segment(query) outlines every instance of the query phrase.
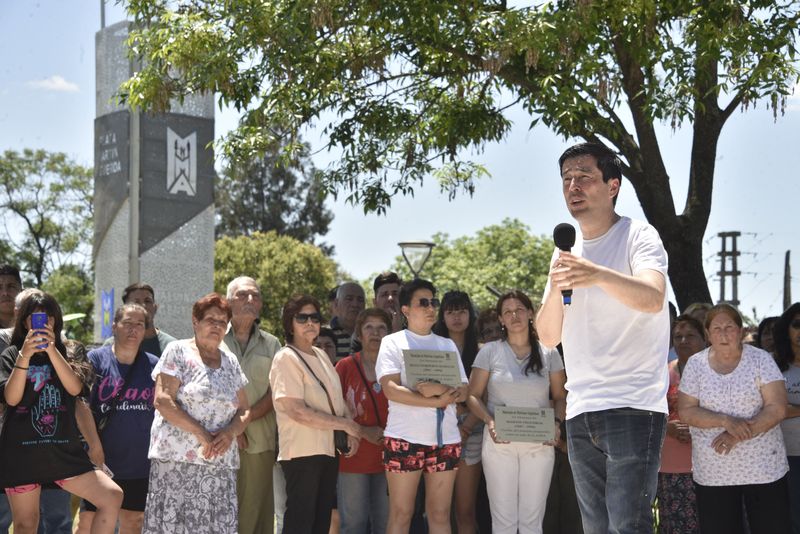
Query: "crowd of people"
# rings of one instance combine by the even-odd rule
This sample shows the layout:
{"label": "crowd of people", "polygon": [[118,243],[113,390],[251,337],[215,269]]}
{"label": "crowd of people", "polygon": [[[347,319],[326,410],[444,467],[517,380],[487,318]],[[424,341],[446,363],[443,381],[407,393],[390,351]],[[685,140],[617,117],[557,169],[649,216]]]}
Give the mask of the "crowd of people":
{"label": "crowd of people", "polygon": [[[468,294],[453,288],[442,295],[427,279],[404,281],[389,271],[374,279],[371,307],[361,285],[347,281],[333,289],[326,304],[300,290],[283,305],[279,335],[261,330],[262,290],[250,276],[230,280],[225,296],[213,292],[197,300],[191,310],[192,338],[178,340],[156,327],[156,290],[144,282],[127,287],[113,317],[111,339],[91,350],[64,338],[62,311],[52,295],[22,285],[18,269],[0,265],[0,397],[4,409],[0,445],[0,479],[6,494],[0,501],[0,532],[13,525],[15,534],[72,532],[71,494],[79,498],[79,533],[395,534],[400,533],[645,533],[657,526],[661,533],[800,533],[800,302],[761,324],[752,340],[747,339],[741,314],[729,304],[693,305],[671,320],[666,295],[667,258],[656,231],[647,224],[615,214],[621,176],[618,159],[602,145],[582,144],[566,150],[559,163],[568,210],[580,226],[577,244],[554,253],[541,308],[519,289],[503,293],[490,309],[477,310]],[[509,442],[499,431],[499,408],[541,409],[553,439]],[[410,380],[405,363],[410,351],[457,356],[458,384]]]}

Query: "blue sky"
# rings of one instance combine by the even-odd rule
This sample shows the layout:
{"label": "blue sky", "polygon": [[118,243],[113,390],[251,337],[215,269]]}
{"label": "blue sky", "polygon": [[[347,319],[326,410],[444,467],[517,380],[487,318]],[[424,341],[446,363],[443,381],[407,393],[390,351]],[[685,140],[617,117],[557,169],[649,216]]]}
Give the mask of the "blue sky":
{"label": "blue sky", "polygon": [[[330,203],[336,217],[325,240],[336,247],[336,259],[344,269],[359,279],[388,267],[399,252],[398,241],[430,238],[435,232],[446,232],[453,237],[468,234],[512,216],[523,221],[537,234],[549,234],[557,223],[570,220],[561,195],[556,159],[571,142],[558,138],[543,127],[528,130],[529,118],[520,110],[509,115],[516,125],[504,141],[488,145],[473,158],[486,166],[493,176],[479,183],[474,198],[461,196],[450,203],[432,178],[411,198],[397,198],[386,216],[364,215],[361,209],[339,201]],[[718,298],[718,231],[742,231],[739,291],[743,311],[751,315],[755,306],[760,317],[781,312],[784,251],[792,250],[795,276],[792,281],[793,300],[800,300],[800,231],[792,214],[800,205],[800,148],[800,90],[776,122],[765,104],[735,115],[726,126],[720,139],[712,211],[705,241],[704,256],[713,299]],[[93,163],[93,121],[95,113],[94,38],[100,26],[99,1],[93,0],[0,2],[0,150],[30,147],[65,152],[87,167]],[[688,180],[690,136],[687,130],[673,132],[666,127],[660,129],[662,149],[672,179],[674,200],[682,209]],[[624,183],[617,208],[621,214],[642,218],[642,213],[630,184]],[[217,136],[236,125],[236,115],[229,111],[217,115]],[[123,19],[122,10],[114,4],[107,7],[107,25]],[[333,156],[323,151],[314,157],[318,167],[326,167]],[[306,138],[315,148],[323,145],[313,129]]]}

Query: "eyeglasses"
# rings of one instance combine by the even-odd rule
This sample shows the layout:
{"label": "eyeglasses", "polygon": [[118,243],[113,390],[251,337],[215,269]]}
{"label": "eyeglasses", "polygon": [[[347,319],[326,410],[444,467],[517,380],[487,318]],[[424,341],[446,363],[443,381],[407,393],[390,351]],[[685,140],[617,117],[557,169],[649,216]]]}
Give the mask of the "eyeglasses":
{"label": "eyeglasses", "polygon": [[800,320],[793,320],[790,324],[789,326],[792,328],[796,329],[800,329]]}
{"label": "eyeglasses", "polygon": [[440,305],[440,300],[436,298],[429,299],[427,298],[420,298],[418,301],[418,306],[424,308],[432,307],[433,308],[438,308]]}
{"label": "eyeglasses", "polygon": [[306,324],[309,320],[313,323],[318,324],[322,322],[322,317],[320,313],[316,312],[311,314],[301,313],[297,313],[294,317],[295,321],[299,324]]}

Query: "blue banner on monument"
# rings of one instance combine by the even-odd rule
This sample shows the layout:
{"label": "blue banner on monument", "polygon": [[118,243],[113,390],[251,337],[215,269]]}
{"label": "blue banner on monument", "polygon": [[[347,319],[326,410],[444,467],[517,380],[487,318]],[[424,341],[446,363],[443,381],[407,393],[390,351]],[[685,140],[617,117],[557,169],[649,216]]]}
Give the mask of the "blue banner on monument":
{"label": "blue banner on monument", "polygon": [[109,292],[101,290],[101,338],[106,339],[112,336],[112,326],[114,310],[113,306],[114,298],[114,289],[112,288]]}

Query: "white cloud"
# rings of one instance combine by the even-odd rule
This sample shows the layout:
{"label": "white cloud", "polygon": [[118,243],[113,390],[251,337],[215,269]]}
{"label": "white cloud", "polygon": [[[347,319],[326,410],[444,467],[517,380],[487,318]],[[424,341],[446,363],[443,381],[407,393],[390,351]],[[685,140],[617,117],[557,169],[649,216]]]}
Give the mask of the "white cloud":
{"label": "white cloud", "polygon": [[30,81],[26,84],[30,87],[41,90],[57,92],[78,92],[79,88],[77,84],[68,81],[59,75],[54,75],[48,78],[40,80]]}

